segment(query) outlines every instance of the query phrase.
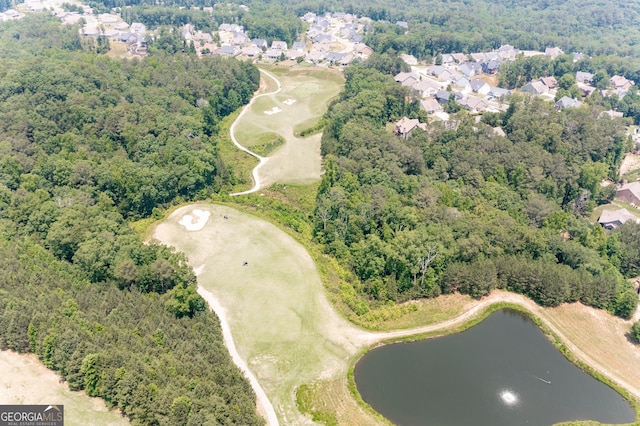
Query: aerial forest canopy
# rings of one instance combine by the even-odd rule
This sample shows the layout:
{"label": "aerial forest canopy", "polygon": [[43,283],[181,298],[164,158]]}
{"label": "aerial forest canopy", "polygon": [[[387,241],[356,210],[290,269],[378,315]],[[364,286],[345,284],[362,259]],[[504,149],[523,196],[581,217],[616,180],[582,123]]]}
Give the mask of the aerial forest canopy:
{"label": "aerial forest canopy", "polygon": [[[620,265],[629,265],[627,246],[616,232],[606,236],[601,226],[591,226],[583,218],[593,207],[614,197],[613,187],[600,186],[604,178],[615,176],[627,143],[624,120],[611,120],[598,105],[556,111],[552,104],[536,98],[514,98],[507,112],[488,114],[478,123],[463,113],[453,116],[448,125],[432,123],[428,133],[415,133],[406,140],[392,134],[385,126],[403,116],[422,117],[410,92],[387,74],[366,63],[346,69],[347,82],[340,98],[330,108],[321,146],[327,168],[318,192],[315,213],[315,237],[326,249],[350,269],[355,278],[341,289],[342,299],[356,315],[365,315],[373,307],[456,291],[479,297],[498,287],[525,294],[546,307],[575,300],[628,317],[634,310],[638,299],[620,271]],[[501,127],[507,136],[494,133],[494,127]],[[386,64],[374,56],[374,64]]]}
{"label": "aerial forest canopy", "polygon": [[87,51],[93,47],[78,38],[77,28],[68,29],[44,15],[31,15],[0,27],[0,271],[0,348],[35,352],[48,367],[58,371],[73,389],[84,389],[89,395],[101,397],[140,424],[259,424],[253,391],[241,372],[234,366],[224,346],[218,321],[195,291],[195,277],[183,256],[162,245],[144,243],[131,229],[127,222],[153,215],[157,208],[206,196],[232,181],[233,175],[217,154],[216,141],[219,121],[248,101],[259,85],[259,71],[252,65],[231,59],[197,58],[186,55],[164,56],[161,52],[144,59],[116,60]]}
{"label": "aerial forest canopy", "polygon": [[[284,0],[281,4],[299,16],[308,11],[319,13],[340,11],[369,17],[375,21],[373,34],[364,41],[376,51],[383,54],[391,49],[412,54],[419,58],[435,56],[439,53],[463,52],[470,53],[495,49],[504,44],[510,44],[522,50],[543,50],[550,46],[558,46],[568,52],[582,52],[589,55],[615,54],[619,56],[637,57],[640,52],[638,44],[640,30],[637,25],[640,13],[636,2],[631,0],[613,1],[586,1],[570,0],[561,2],[544,0],[531,1],[481,0],[432,0],[404,1],[375,0],[364,2],[330,0],[321,2],[306,0]],[[408,31],[395,24],[399,21],[407,22]],[[262,1],[249,1],[248,5],[264,3]]]}

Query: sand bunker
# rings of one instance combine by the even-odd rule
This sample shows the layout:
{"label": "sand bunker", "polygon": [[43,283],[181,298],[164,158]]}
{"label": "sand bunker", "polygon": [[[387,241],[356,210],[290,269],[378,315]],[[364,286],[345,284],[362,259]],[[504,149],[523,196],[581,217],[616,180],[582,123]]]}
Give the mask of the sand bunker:
{"label": "sand bunker", "polygon": [[295,103],[297,101],[294,99],[288,99],[284,101],[283,102],[283,103],[290,106],[291,105]]}
{"label": "sand bunker", "polygon": [[198,209],[194,209],[191,214],[187,214],[182,217],[178,223],[183,226],[189,231],[198,231],[202,229],[206,224],[211,214],[209,211],[202,210]]}
{"label": "sand bunker", "polygon": [[274,107],[270,110],[268,110],[264,111],[265,114],[270,115],[278,113],[282,111],[283,110],[278,107]]}

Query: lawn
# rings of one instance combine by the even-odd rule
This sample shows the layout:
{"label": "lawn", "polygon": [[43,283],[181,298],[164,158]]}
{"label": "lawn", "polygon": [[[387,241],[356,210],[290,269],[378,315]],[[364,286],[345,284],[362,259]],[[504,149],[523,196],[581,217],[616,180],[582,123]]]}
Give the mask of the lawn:
{"label": "lawn", "polygon": [[[281,82],[282,91],[258,98],[236,125],[236,137],[240,144],[263,155],[270,155],[269,161],[261,168],[260,175],[264,187],[277,183],[305,185],[319,180],[321,174],[320,135],[316,134],[305,138],[296,138],[295,133],[315,125],[322,117],[330,100],[337,96],[343,84],[342,76],[331,71],[300,68],[271,67],[267,69]],[[263,74],[261,94],[276,90],[272,79]],[[234,190],[238,191],[246,189],[250,185],[250,181],[241,176],[243,184]],[[249,175],[250,171],[243,167],[236,172]]]}
{"label": "lawn", "polygon": [[[304,420],[296,408],[295,389],[300,385],[324,378],[346,376],[347,360],[362,347],[363,343],[357,340],[361,333],[333,310],[324,294],[324,289],[313,260],[304,248],[291,237],[270,223],[226,206],[199,204],[184,207],[177,210],[155,228],[153,237],[186,253],[190,263],[198,272],[199,285],[211,292],[224,308],[238,352],[262,386],[275,408],[281,424],[297,424]],[[178,220],[195,209],[210,211],[211,215],[206,225],[199,231],[187,232]]]}
{"label": "lawn", "polygon": [[61,383],[58,376],[39,362],[36,356],[32,354],[20,354],[10,351],[0,351],[0,402],[4,404],[39,405],[64,405],[65,426],[83,426],[87,425],[106,426],[129,425],[128,419],[113,411],[107,409],[102,399],[89,397],[85,393],[70,391],[66,383]]}

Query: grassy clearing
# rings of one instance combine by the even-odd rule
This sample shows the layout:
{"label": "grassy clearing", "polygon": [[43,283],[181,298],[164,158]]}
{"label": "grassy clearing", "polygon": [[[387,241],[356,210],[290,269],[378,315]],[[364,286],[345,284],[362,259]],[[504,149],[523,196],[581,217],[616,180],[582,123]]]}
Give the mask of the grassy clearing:
{"label": "grassy clearing", "polygon": [[107,409],[103,400],[90,397],[82,392],[71,392],[66,383],[60,383],[57,375],[38,361],[37,357],[31,354],[20,354],[9,351],[0,351],[0,400],[1,404],[25,404],[29,405],[50,404],[64,405],[65,424],[82,426],[89,425],[104,426],[129,425],[128,420],[116,412]]}
{"label": "grassy clearing", "polygon": [[473,303],[473,299],[467,295],[455,294],[450,295],[444,295],[434,299],[425,299],[413,301],[398,305],[393,305],[383,306],[367,313],[359,317],[354,317],[354,322],[358,325],[367,329],[383,331],[405,329],[432,324],[444,321],[460,314],[469,304]]}
{"label": "grassy clearing", "polygon": [[[265,67],[268,71],[273,73],[281,83],[282,89],[279,93],[258,98],[236,126],[236,137],[241,144],[251,149],[263,145],[266,135],[277,135],[285,141],[274,154],[271,146],[270,160],[260,169],[260,175],[265,187],[275,183],[281,183],[303,185],[310,184],[320,179],[321,169],[320,138],[317,134],[304,139],[295,137],[295,132],[318,123],[323,115],[330,100],[338,95],[344,80],[342,76],[331,71],[308,69],[296,67]],[[240,183],[232,190],[239,191],[246,189],[251,183],[250,173],[252,168],[246,168],[247,162],[237,163],[238,156],[228,157],[230,150],[221,148],[221,153],[226,164],[233,164],[237,177],[243,174]],[[263,75],[261,92],[275,89],[275,83]],[[227,144],[227,137],[220,144]],[[228,138],[233,150],[237,150]],[[257,164],[253,161],[247,164]],[[242,152],[243,157],[248,156]]]}
{"label": "grassy clearing", "polygon": [[[270,223],[225,206],[201,204],[180,208],[155,228],[153,236],[166,244],[174,246],[186,254],[193,267],[200,268],[199,284],[213,293],[223,306],[228,307],[227,315],[238,351],[260,382],[275,408],[283,424],[297,423],[303,420],[296,406],[295,388],[323,377],[332,377],[346,373],[345,360],[358,350],[359,344],[349,339],[358,331],[345,320],[337,315],[323,295],[323,286],[312,258],[300,244]],[[209,210],[212,217],[201,231],[187,232],[178,222],[181,217],[196,208]]]}

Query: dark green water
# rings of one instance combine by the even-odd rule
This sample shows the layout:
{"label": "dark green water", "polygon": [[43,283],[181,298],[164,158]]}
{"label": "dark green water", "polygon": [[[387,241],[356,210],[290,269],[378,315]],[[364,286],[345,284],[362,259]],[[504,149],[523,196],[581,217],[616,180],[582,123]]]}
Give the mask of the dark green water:
{"label": "dark green water", "polygon": [[355,366],[355,381],[362,398],[377,411],[397,425],[472,426],[548,426],[558,422],[576,420],[593,420],[605,423],[630,423],[636,419],[629,403],[608,386],[596,380],[568,361],[548,340],[532,321],[517,311],[502,310],[494,313],[477,326],[458,334],[416,342],[389,345],[370,351]]}

